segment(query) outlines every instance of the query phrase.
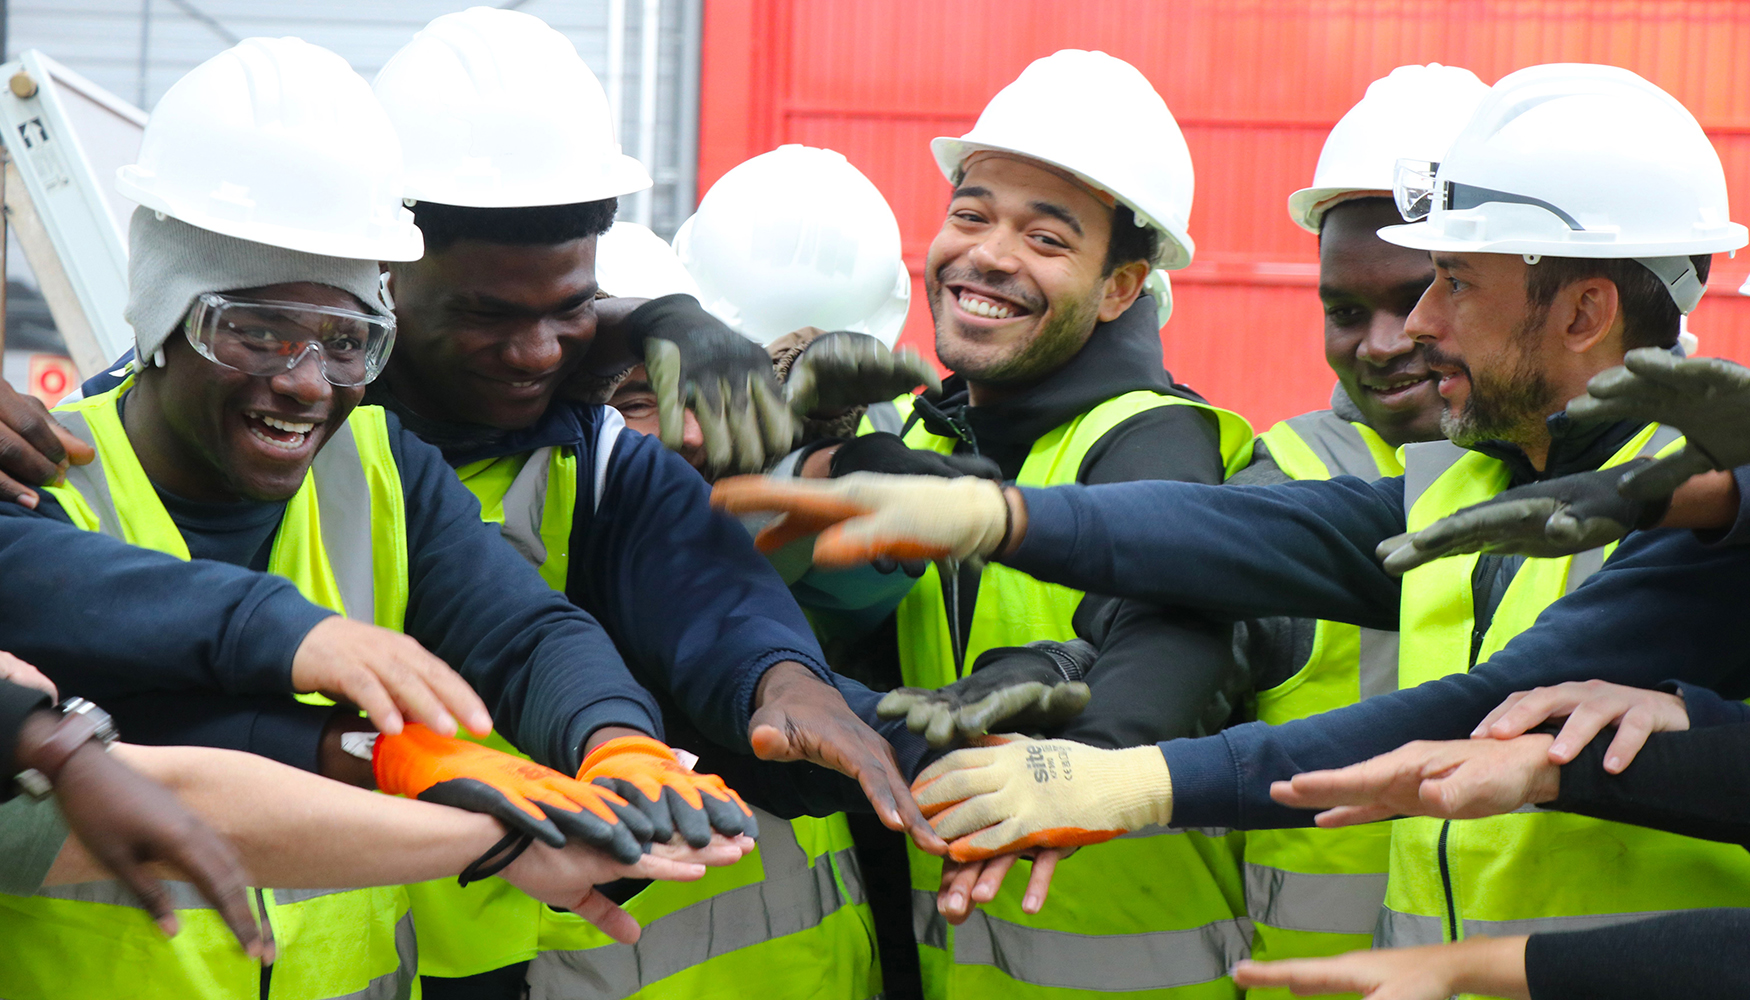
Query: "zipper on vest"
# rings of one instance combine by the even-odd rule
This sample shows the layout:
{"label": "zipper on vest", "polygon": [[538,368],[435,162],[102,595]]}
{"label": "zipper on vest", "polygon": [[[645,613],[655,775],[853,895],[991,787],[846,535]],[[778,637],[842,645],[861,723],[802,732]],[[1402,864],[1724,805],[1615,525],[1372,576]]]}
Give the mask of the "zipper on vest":
{"label": "zipper on vest", "polygon": [[1448,932],[1448,941],[1458,942],[1459,936],[1455,899],[1448,854],[1448,838],[1451,826],[1451,820],[1445,820],[1442,824],[1437,843],[1437,855],[1446,909],[1446,916]]}
{"label": "zipper on vest", "polygon": [[948,560],[938,565],[944,592],[945,615],[950,634],[954,669],[956,678],[965,677],[965,643],[960,626],[961,617],[959,599],[960,560]]}
{"label": "zipper on vest", "polygon": [[[264,942],[271,944],[274,940],[271,922],[265,897],[262,889],[256,887],[254,890]],[[269,1000],[271,988],[272,964],[263,964],[260,969],[259,992],[260,1000]]]}

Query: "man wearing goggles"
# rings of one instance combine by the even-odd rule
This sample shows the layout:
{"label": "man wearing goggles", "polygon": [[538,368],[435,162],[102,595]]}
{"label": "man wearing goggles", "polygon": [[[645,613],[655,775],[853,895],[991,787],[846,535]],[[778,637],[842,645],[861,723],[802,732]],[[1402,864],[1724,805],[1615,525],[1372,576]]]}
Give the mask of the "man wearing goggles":
{"label": "man wearing goggles", "polygon": [[193,348],[208,360],[244,374],[269,377],[297,368],[307,356],[315,355],[323,378],[336,387],[349,388],[366,385],[380,374],[395,341],[395,318],[308,303],[257,300],[202,292],[182,328]]}

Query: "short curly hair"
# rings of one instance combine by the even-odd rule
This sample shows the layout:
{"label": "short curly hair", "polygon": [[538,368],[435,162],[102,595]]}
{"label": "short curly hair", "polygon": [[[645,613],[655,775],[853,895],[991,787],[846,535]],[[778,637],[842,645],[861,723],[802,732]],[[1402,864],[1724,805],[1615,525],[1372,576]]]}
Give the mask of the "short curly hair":
{"label": "short curly hair", "polygon": [[513,245],[554,245],[601,234],[613,225],[617,209],[617,198],[596,201],[548,206],[501,208],[485,208],[418,202],[412,208],[415,222],[422,232],[427,252],[442,252],[455,243],[464,240]]}

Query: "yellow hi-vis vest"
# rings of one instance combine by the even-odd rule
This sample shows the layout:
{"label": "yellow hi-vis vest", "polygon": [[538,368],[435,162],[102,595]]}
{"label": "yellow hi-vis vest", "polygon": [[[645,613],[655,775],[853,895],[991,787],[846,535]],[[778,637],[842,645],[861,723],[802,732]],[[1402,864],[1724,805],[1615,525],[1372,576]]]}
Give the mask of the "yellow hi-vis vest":
{"label": "yellow hi-vis vest", "polygon": [[[1368,948],[1385,894],[1391,824],[1378,823],[1342,829],[1253,830],[1245,833],[1244,867],[1247,908],[1254,925],[1252,956],[1256,961],[1328,956]],[[1308,659],[1295,674],[1273,687],[1255,693],[1258,720],[1275,725],[1355,703],[1371,695],[1397,690],[1397,633],[1320,620]],[[1289,418],[1259,435],[1282,473],[1296,480],[1321,480],[1346,475],[1372,480],[1403,474],[1395,451],[1369,427],[1324,410]],[[1291,997],[1287,989],[1255,989],[1247,993],[1250,1000]]]}
{"label": "yellow hi-vis vest", "polygon": [[[1248,953],[1252,932],[1245,916],[1237,837],[1150,829],[1084,849],[1058,869],[1047,906],[1036,916],[1021,912],[1024,878],[1010,877],[993,902],[977,909],[960,927],[950,927],[935,908],[942,862],[911,845],[913,906],[925,995],[935,999],[976,997],[1063,1000],[1073,997],[1230,998],[1238,995],[1226,971]],[[983,569],[969,636],[956,643],[956,615],[932,566],[898,607],[899,649],[904,683],[933,689],[954,682],[987,649],[1044,639],[1073,640],[1072,616],[1084,594],[993,563]],[[1088,451],[1113,428],[1143,411],[1166,405],[1194,406],[1219,420],[1222,457],[1230,472],[1250,454],[1251,428],[1238,415],[1173,396],[1138,390],[1107,400],[1037,439],[1015,482],[1023,486],[1072,484]],[[956,440],[931,434],[919,422],[903,438],[909,446],[951,453]]]}
{"label": "yellow hi-vis vest", "polygon": [[[0,995],[12,1000],[241,1000],[260,997],[275,1000],[390,1000],[414,994],[415,939],[405,891],[394,886],[347,890],[253,889],[262,922],[270,926],[280,955],[267,974],[244,955],[217,912],[188,883],[168,882],[182,931],[167,941],[122,882],[104,881],[48,888],[31,897],[0,896]],[[382,410],[362,405],[322,448],[297,493],[289,500],[271,552],[269,571],[291,580],[308,600],[357,619],[400,630],[406,606],[408,569],[405,508]],[[67,471],[67,486],[48,489],[77,526],[187,559],[187,545],[141,467],[119,418],[116,400],[133,384],[131,377],[116,389],[56,410],[62,423],[97,450],[96,462]]]}
{"label": "yellow hi-vis vest", "polygon": [[[835,1000],[864,1000],[881,992],[873,928],[848,826],[842,815],[785,820],[756,809],[761,835],[757,850],[733,866],[708,869],[705,878],[692,883],[654,882],[623,904],[644,929],[637,945],[621,945],[573,914],[555,912],[496,877],[462,888],[451,878],[409,887],[419,936],[422,975],[465,977],[533,958],[528,976],[532,998],[739,998],[755,992],[777,997],[804,996]],[[569,541],[578,500],[580,463],[572,448],[549,447],[463,466],[457,474],[481,502],[483,519],[499,524],[506,539],[537,567],[552,588],[564,591],[569,567]],[[608,409],[596,442],[592,497],[599,505],[614,443],[624,426],[616,410]]]}
{"label": "yellow hi-vis vest", "polygon": [[[1601,927],[1675,910],[1750,905],[1750,857],[1742,848],[1568,814],[1527,809],[1498,817],[1452,822],[1428,818],[1404,818],[1394,822],[1388,891],[1377,938],[1381,945],[1419,945],[1482,935],[1497,936]],[[1471,580],[1477,555],[1441,559],[1406,573],[1402,589],[1400,677],[1405,687],[1470,669],[1474,622]],[[1442,442],[1406,447],[1405,502],[1408,530],[1416,531],[1460,509],[1493,497],[1508,486],[1509,470],[1498,460]],[[1506,591],[1477,651],[1476,662],[1483,662],[1532,625],[1540,613],[1600,567],[1613,545],[1564,558],[1527,558]],[[1609,468],[1641,455],[1669,452],[1681,440],[1675,430],[1650,424],[1603,464]]]}

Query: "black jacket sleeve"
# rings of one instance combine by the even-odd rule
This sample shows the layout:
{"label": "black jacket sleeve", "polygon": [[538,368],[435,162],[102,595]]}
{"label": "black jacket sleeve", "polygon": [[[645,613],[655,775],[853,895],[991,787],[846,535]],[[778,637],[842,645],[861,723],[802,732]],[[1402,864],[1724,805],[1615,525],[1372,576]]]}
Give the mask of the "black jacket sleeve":
{"label": "black jacket sleeve", "polygon": [[498,728],[507,739],[537,761],[570,774],[581,762],[581,746],[591,731],[606,726],[622,726],[661,736],[657,704],[631,675],[609,636],[594,618],[547,585],[533,567],[501,537],[497,526],[482,522],[477,498],[459,481],[438,450],[401,429],[391,415],[392,439],[406,497],[410,578],[405,631],[458,670],[484,699]]}
{"label": "black jacket sleeve", "polygon": [[1601,733],[1571,762],[1561,768],[1560,794],[1547,808],[1648,827],[1692,837],[1750,846],[1750,723],[1654,734],[1623,774],[1611,775],[1602,766],[1606,749],[1615,734],[1614,727]]}
{"label": "black jacket sleeve", "polygon": [[1739,1000],[1750,995],[1750,963],[1744,960],[1750,936],[1750,908],[1679,911],[1644,920],[1584,931],[1533,934],[1525,951],[1525,972],[1532,1000]]}
{"label": "black jacket sleeve", "polygon": [[0,680],[0,802],[10,799],[15,792],[11,778],[20,770],[15,757],[20,732],[28,716],[35,711],[48,708],[51,703],[49,694],[4,680]]}

